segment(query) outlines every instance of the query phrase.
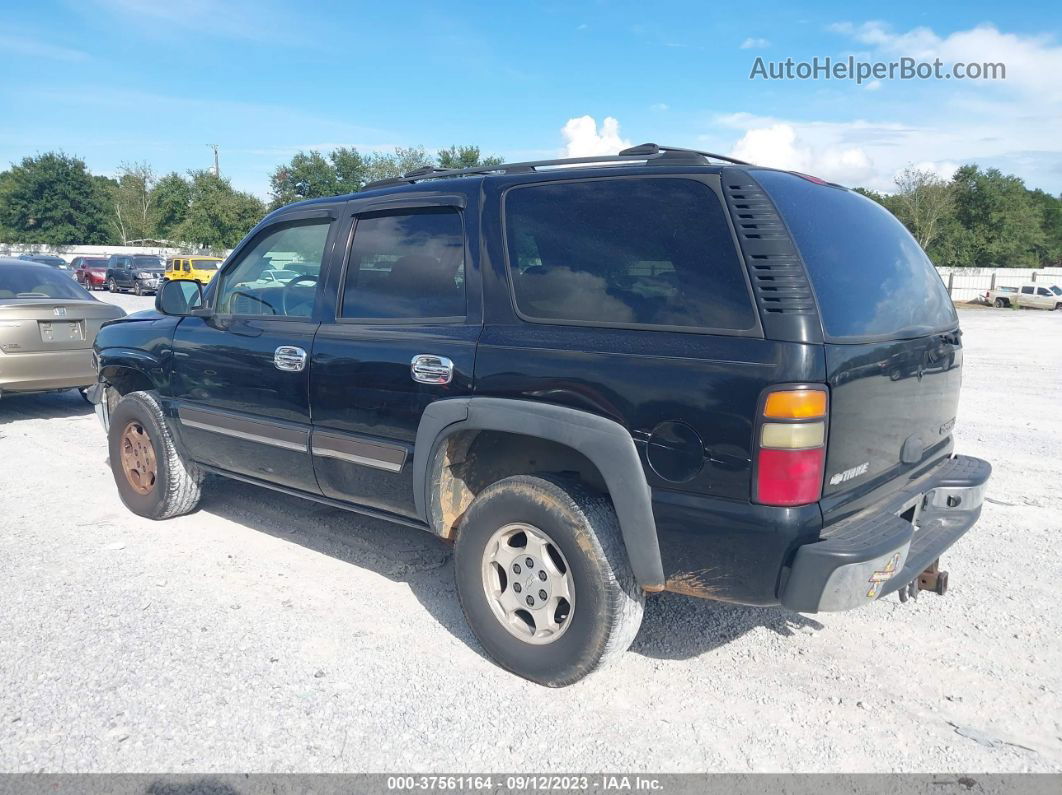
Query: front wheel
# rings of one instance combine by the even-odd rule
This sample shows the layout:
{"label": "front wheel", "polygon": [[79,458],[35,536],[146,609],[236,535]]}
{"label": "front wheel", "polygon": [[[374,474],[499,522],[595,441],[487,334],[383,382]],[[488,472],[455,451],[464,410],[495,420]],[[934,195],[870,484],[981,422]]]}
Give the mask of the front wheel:
{"label": "front wheel", "polygon": [[136,296],[143,296],[143,290],[139,281],[136,281],[134,285],[133,291]]}
{"label": "front wheel", "polygon": [[576,483],[545,476],[514,476],[492,484],[477,496],[460,524],[455,547],[455,575],[459,598],[471,629],[490,656],[502,667],[534,682],[553,687],[568,686],[620,656],[632,644],[642,620],[644,597],[631,572],[611,500]]}
{"label": "front wheel", "polygon": [[118,293],[118,288],[116,282],[112,276],[107,283],[108,289],[110,293]]}
{"label": "front wheel", "polygon": [[161,408],[154,396],[146,392],[132,392],[119,400],[110,417],[108,436],[110,464],[119,495],[126,507],[135,514],[153,519],[165,519],[191,512],[199,502],[202,473],[194,463],[185,459],[177,449],[164,419]]}

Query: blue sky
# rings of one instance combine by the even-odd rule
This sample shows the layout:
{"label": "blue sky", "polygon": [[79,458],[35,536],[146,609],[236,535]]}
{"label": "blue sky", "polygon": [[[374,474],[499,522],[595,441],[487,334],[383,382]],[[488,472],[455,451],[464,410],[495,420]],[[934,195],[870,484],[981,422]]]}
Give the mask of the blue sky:
{"label": "blue sky", "polygon": [[[266,197],[270,170],[297,151],[346,145],[365,150],[472,143],[510,159],[613,152],[624,144],[649,140],[735,154],[766,164],[794,168],[850,184],[888,189],[896,172],[910,164],[947,174],[961,163],[975,162],[1018,174],[1031,186],[1062,193],[1062,5],[1044,2],[889,3],[872,12],[847,2],[822,2],[810,10],[789,2],[760,2],[751,7],[699,2],[320,2],[173,0],[46,0],[16,4],[8,0],[0,30],[4,67],[0,83],[0,165],[53,148],[80,155],[95,172],[111,174],[124,161],[148,161],[161,173],[209,166],[212,142],[220,145],[222,171],[238,187]],[[748,79],[754,61],[849,56],[886,61],[903,56],[950,61],[1003,61],[1008,69],[1006,81],[772,82]]]}

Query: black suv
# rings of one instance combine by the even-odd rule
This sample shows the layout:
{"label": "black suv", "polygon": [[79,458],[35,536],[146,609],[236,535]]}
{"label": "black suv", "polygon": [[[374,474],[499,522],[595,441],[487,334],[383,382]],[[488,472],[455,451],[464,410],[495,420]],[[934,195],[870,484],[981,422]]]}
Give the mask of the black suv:
{"label": "black suv", "polygon": [[647,144],[614,156],[453,171],[420,170],[353,195],[303,202],[272,212],[243,241],[207,288],[186,280],[165,283],[152,312],[108,324],[95,339],[100,382],[93,395],[109,435],[110,460],[120,497],[134,513],[160,520],[195,509],[204,473],[220,474],[433,533],[454,543],[457,590],[470,625],[489,654],[507,669],[548,686],[571,684],[629,646],[639,627],[645,594],[664,590],[748,605],[781,605],[803,612],[851,609],[896,591],[945,590],[938,557],[977,521],[990,468],[987,462],[951,453],[963,353],[957,315],[936,271],[904,227],[876,203],[838,185],[702,153]]}
{"label": "black suv", "polygon": [[135,254],[136,255],[115,254],[109,257],[105,277],[105,284],[110,293],[123,292],[129,290],[138,295],[156,292],[164,271],[163,261],[158,256]]}

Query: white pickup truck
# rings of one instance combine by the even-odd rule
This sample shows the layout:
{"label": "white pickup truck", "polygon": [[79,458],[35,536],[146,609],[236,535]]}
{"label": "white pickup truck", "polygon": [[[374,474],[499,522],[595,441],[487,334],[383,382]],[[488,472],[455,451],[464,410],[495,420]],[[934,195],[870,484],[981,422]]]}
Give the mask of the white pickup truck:
{"label": "white pickup truck", "polygon": [[990,290],[984,294],[983,299],[987,304],[1000,308],[1015,306],[1025,308],[1034,308],[1054,310],[1062,308],[1062,288],[1056,285],[1048,285],[1032,283],[1028,283],[1017,287],[1001,287]]}

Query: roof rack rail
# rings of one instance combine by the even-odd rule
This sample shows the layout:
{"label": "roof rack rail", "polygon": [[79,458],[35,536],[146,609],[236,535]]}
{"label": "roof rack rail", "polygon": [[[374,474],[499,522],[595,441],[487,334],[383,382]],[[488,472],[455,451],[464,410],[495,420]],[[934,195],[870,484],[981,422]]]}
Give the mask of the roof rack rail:
{"label": "roof rack rail", "polygon": [[528,173],[544,168],[558,168],[574,165],[602,163],[644,162],[662,165],[685,164],[707,165],[710,159],[740,165],[752,165],[745,161],[709,152],[685,148],[664,146],[653,143],[646,143],[620,151],[617,155],[610,155],[531,161],[458,169],[442,169],[431,166],[424,166],[400,176],[379,180],[366,184],[362,190],[413,183],[433,179],[476,175]]}

